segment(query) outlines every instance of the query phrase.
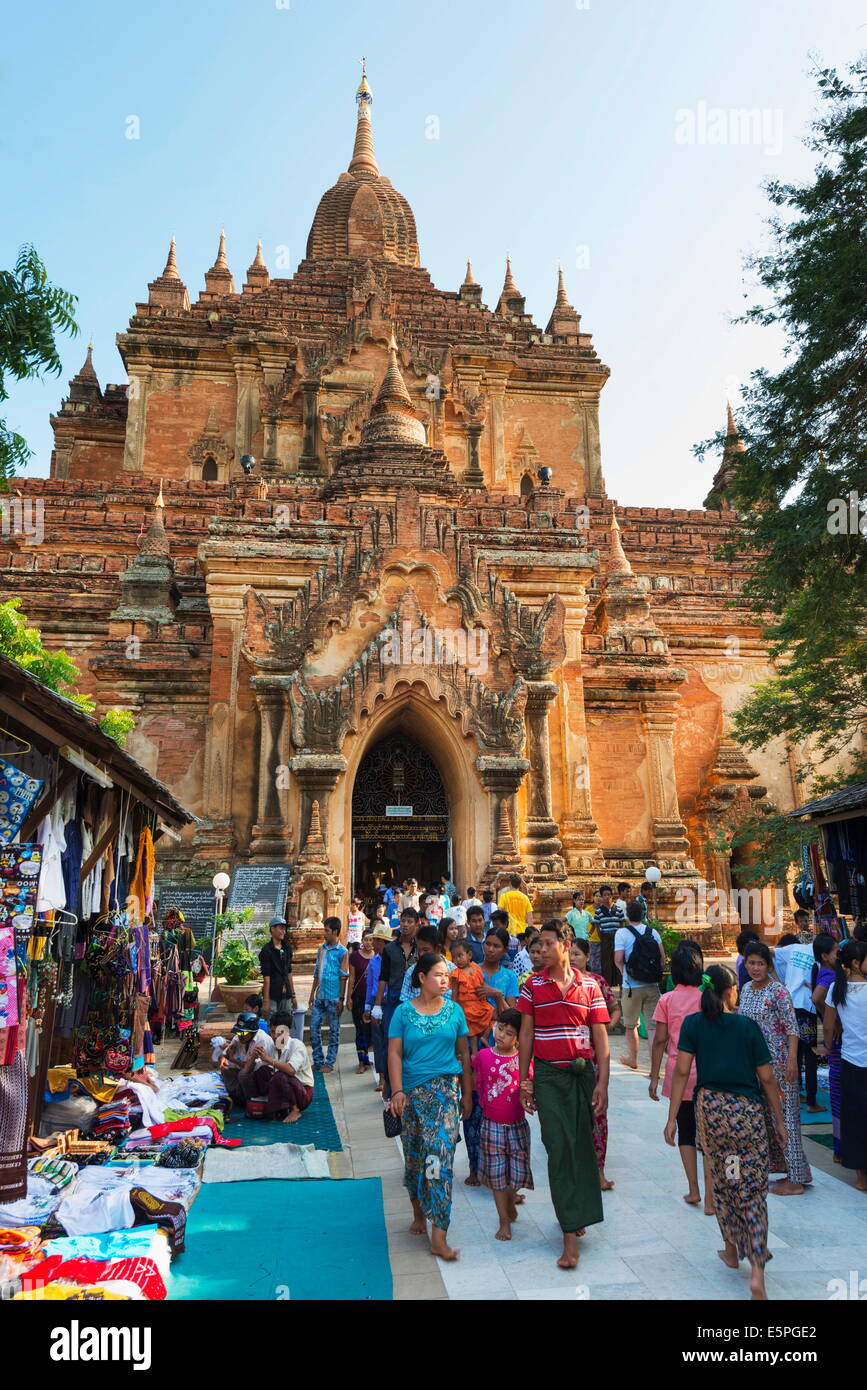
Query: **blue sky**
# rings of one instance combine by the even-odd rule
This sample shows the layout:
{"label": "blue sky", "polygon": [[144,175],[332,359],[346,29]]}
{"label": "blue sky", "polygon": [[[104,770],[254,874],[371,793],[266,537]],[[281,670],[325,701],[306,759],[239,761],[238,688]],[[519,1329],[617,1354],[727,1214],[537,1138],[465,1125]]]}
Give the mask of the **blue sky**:
{"label": "blue sky", "polygon": [[[44,0],[6,13],[0,72],[0,149],[6,195],[0,208],[0,264],[11,265],[21,241],[34,241],[54,281],[77,293],[81,340],[63,340],[63,378],[12,386],[5,417],[35,448],[31,472],[47,474],[51,442],[48,420],[93,337],[95,366],[103,384],[126,379],[113,339],[164,264],[169,238],[177,236],[179,271],[195,297],[225,225],[229,261],[239,282],[260,238],[273,274],[278,247],[288,247],[292,269],[302,257],[316,202],[350,160],[360,54],[367,56],[378,163],[415,209],[423,264],[441,287],[458,287],[469,255],[490,306],[498,299],[507,251],[528,309],[543,328],[554,300],[557,262],[563,262],[570,297],[612,375],[602,396],[602,451],[608,492],[625,505],[700,506],[714,468],[697,464],[690,447],[723,424],[725,401],[754,367],[777,362],[781,343],[769,330],[735,328],[729,320],[745,306],[744,254],[762,245],[767,208],[763,180],[808,178],[813,158],[800,142],[817,106],[810,62],[845,65],[867,44],[863,7],[852,0],[730,0],[723,6],[695,0],[446,0],[429,7],[386,0],[152,0],[136,6],[90,0],[85,6]],[[140,122],[140,139],[127,139],[130,116]],[[748,127],[736,113],[758,112]]]}

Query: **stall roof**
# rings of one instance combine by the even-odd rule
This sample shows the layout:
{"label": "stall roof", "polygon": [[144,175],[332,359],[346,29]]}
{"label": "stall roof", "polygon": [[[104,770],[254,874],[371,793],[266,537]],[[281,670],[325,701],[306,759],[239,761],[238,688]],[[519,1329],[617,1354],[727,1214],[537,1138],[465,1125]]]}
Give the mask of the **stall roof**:
{"label": "stall roof", "polygon": [[33,743],[44,748],[71,746],[101,768],[112,781],[128,790],[154,809],[165,822],[173,826],[193,823],[197,818],[183,807],[166,786],[152,775],[99,728],[96,720],[83,712],[69,699],[51,690],[29,672],[7,657],[0,655],[0,711],[28,732],[28,736]]}
{"label": "stall roof", "polygon": [[852,815],[861,812],[867,813],[867,781],[845,787],[825,797],[807,804],[787,814],[787,818],[804,817],[830,819]]}

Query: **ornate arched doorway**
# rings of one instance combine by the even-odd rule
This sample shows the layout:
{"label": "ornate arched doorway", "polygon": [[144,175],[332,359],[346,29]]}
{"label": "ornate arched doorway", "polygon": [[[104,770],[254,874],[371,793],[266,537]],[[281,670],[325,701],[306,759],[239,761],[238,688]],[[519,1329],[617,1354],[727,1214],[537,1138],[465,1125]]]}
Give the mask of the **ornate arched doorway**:
{"label": "ornate arched doorway", "polygon": [[422,887],[431,885],[451,869],[451,845],[448,801],[442,778],[434,760],[418,742],[403,731],[385,735],[367,751],[358,768],[353,788],[352,807],[353,889],[371,894],[377,887],[414,876]]}

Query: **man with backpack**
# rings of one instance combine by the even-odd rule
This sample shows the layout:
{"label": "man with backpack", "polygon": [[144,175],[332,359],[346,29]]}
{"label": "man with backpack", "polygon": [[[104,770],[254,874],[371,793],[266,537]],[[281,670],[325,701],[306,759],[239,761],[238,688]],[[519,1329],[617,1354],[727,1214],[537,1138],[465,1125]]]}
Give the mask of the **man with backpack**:
{"label": "man with backpack", "polygon": [[627,903],[627,924],[617,930],[614,942],[614,960],[622,975],[621,1003],[627,1051],[628,1055],[619,1058],[622,1064],[636,1071],[638,1064],[638,1023],[642,1012],[649,1030],[653,1028],[653,1014],[660,997],[660,987],[664,965],[664,951],[658,931],[643,923],[641,903],[634,899]]}

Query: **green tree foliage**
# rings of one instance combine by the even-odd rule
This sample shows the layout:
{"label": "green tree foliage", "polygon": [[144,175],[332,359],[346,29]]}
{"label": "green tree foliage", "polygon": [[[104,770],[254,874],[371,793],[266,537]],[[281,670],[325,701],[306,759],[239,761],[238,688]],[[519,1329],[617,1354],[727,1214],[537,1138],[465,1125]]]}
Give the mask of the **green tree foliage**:
{"label": "green tree foliage", "polygon": [[[0,654],[15,662],[50,689],[68,699],[86,714],[93,714],[96,708],[93,699],[75,689],[82,675],[72,658],[63,649],[51,650],[45,647],[38,629],[28,626],[26,617],[20,612],[20,599],[14,598],[0,604]],[[122,746],[135,724],[135,716],[129,710],[109,709],[100,720],[100,729]]]}
{"label": "green tree foliage", "polygon": [[[33,245],[25,244],[21,248],[13,271],[0,271],[0,403],[8,399],[7,378],[18,380],[40,378],[47,373],[59,374],[62,367],[55,336],[63,331],[76,335],[79,330],[72,314],[77,297],[50,283],[44,266]],[[22,436],[13,431],[0,418],[0,486],[29,460],[31,452]]]}
{"label": "green tree foliage", "polygon": [[[754,689],[734,717],[733,735],[748,748],[761,748],[780,734],[796,744],[808,738],[822,758],[845,753],[861,726],[867,704],[867,204],[867,59],[860,59],[844,77],[827,68],[816,73],[821,108],[806,143],[817,157],[814,179],[803,185],[769,182],[766,193],[777,212],[769,221],[771,248],[748,262],[760,285],[761,298],[739,321],[781,328],[785,339],[785,362],[778,372],[753,371],[738,421],[744,446],[729,493],[744,522],[743,541],[756,558],[745,596],[762,620],[778,674]],[[860,756],[848,768],[853,777],[867,774]],[[721,435],[696,447],[699,455],[724,441]],[[841,526],[842,511],[850,518],[854,493],[856,524]]]}

